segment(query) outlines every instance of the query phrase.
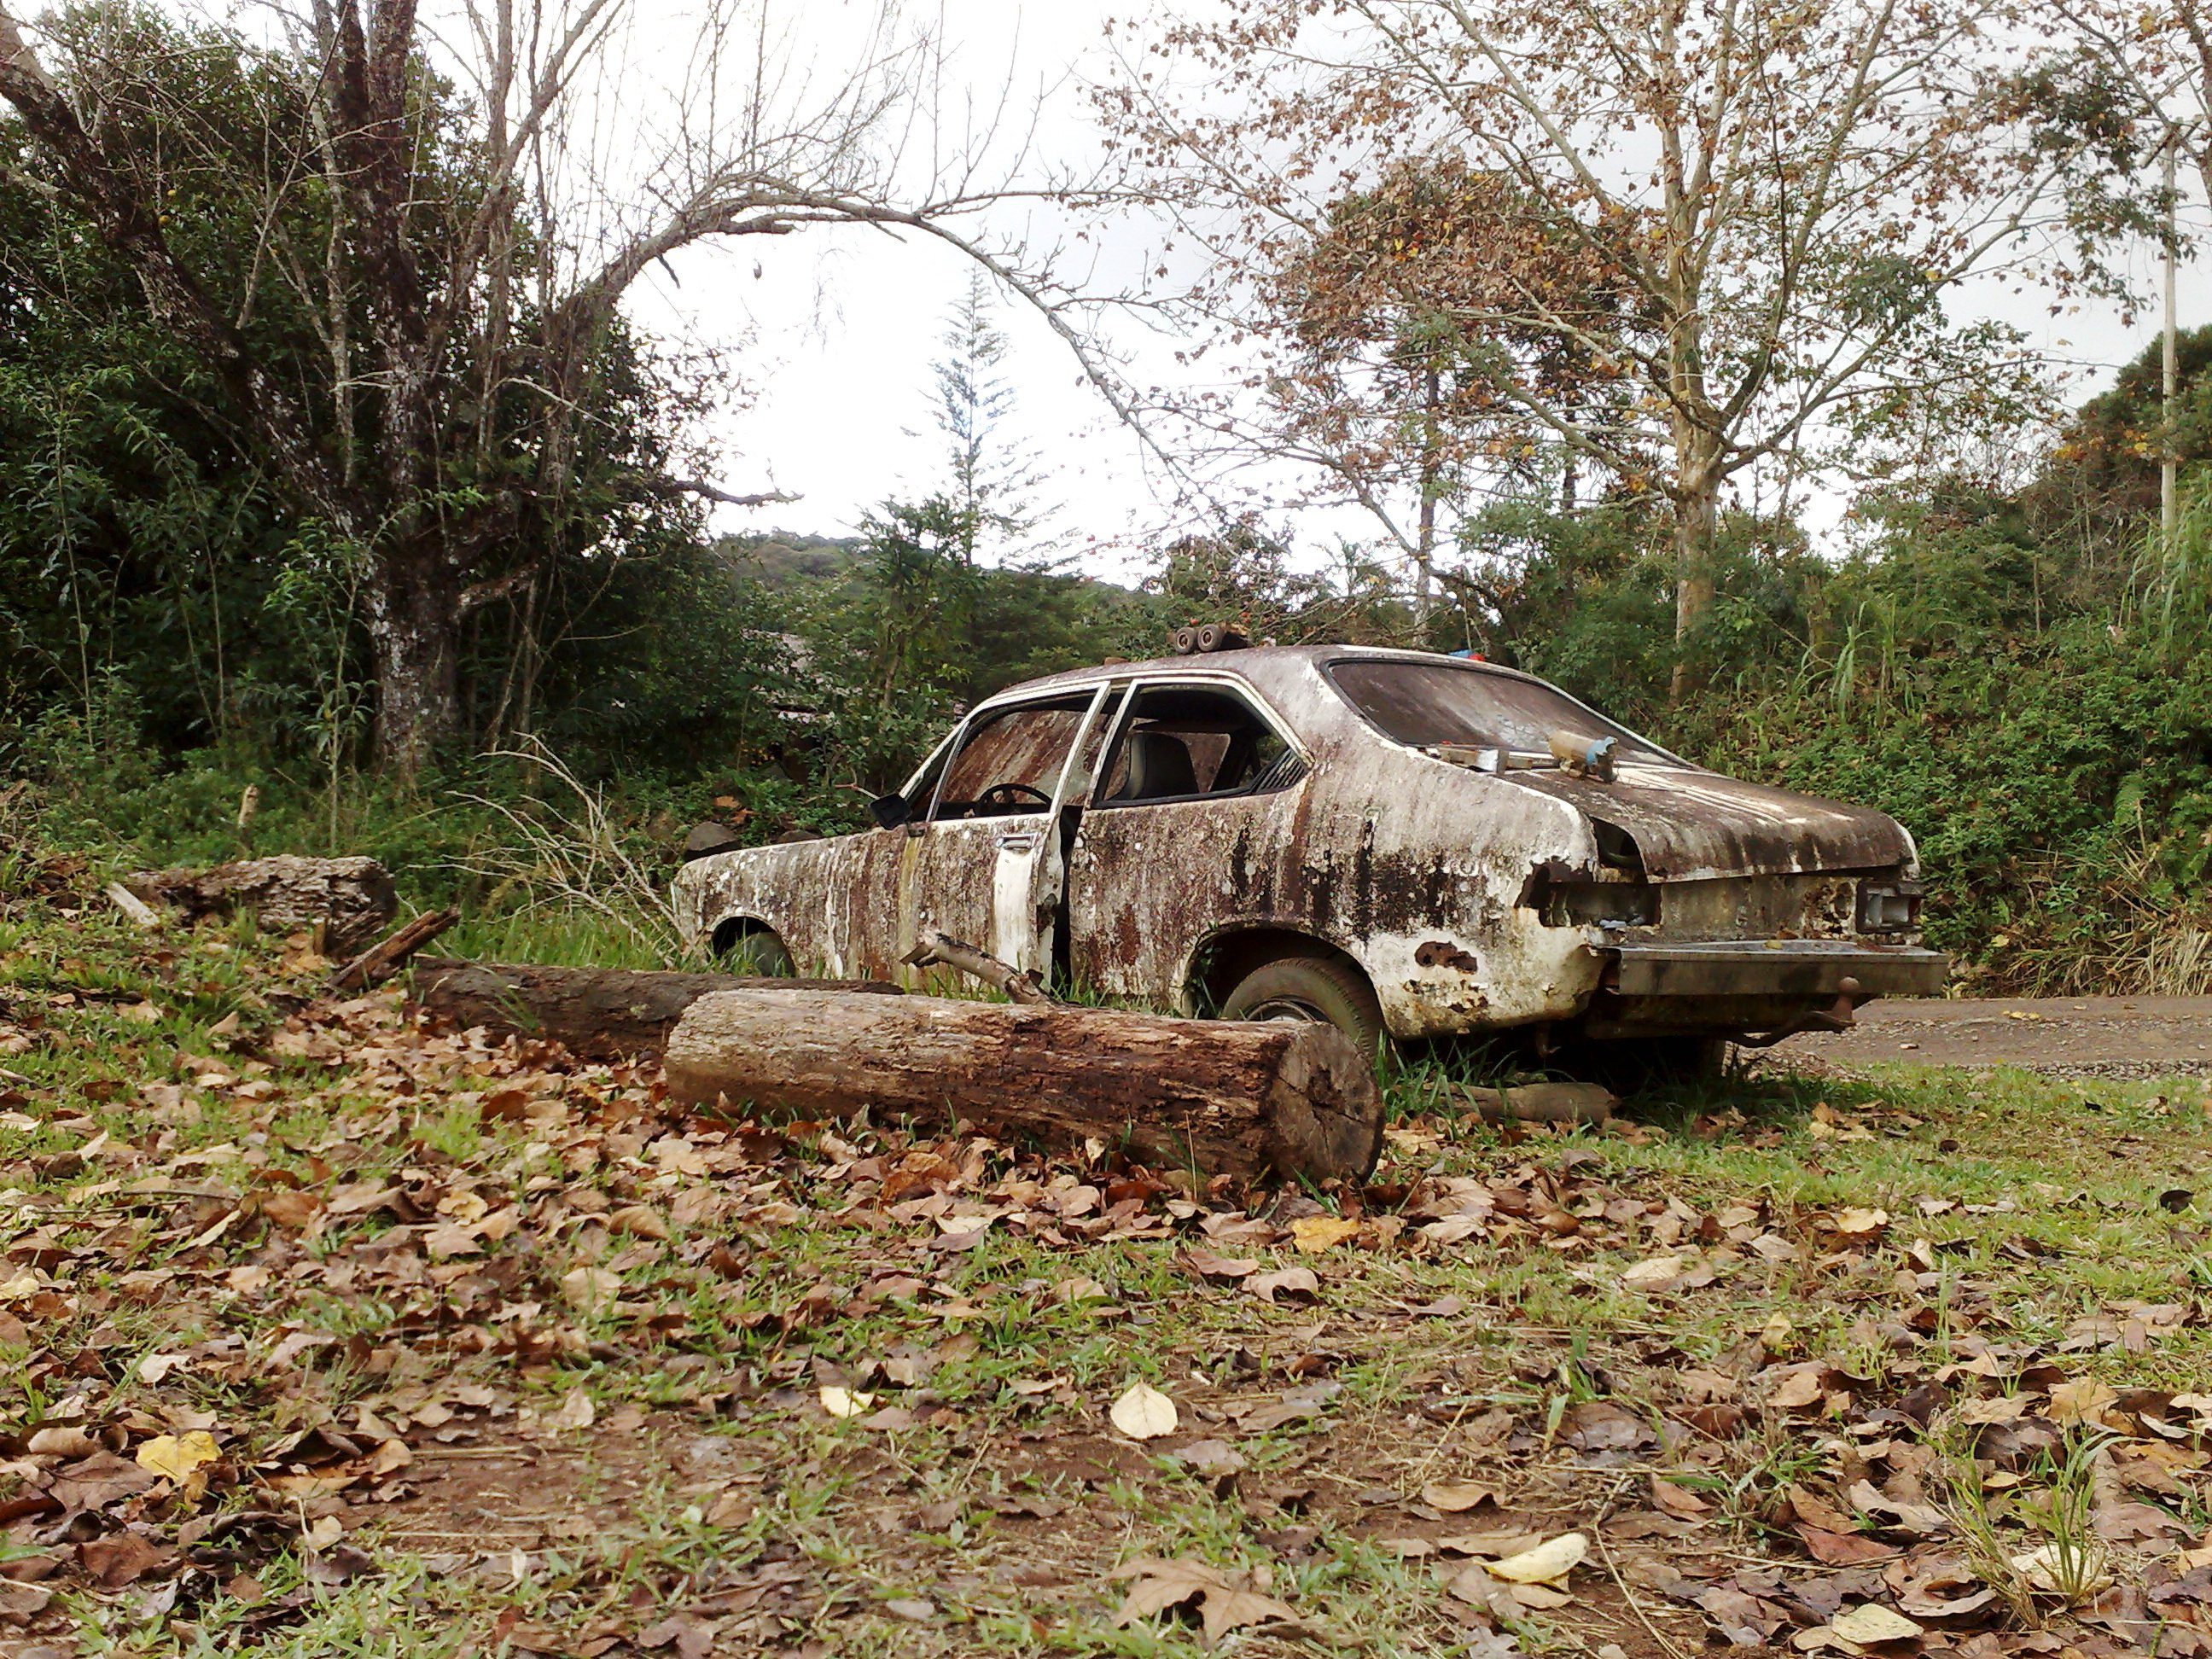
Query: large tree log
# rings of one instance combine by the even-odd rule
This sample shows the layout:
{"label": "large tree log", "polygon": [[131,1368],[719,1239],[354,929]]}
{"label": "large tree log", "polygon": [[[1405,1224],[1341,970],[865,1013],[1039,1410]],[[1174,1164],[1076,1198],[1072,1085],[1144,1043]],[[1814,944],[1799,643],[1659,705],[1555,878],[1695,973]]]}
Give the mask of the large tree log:
{"label": "large tree log", "polygon": [[866,981],[804,981],[708,973],[568,968],[520,963],[490,963],[450,958],[417,957],[412,969],[413,997],[419,1005],[461,1025],[553,1039],[584,1057],[609,1059],[659,1050],[669,1030],[693,1003],[709,994],[771,987],[811,986],[855,994],[899,994],[897,985]]}
{"label": "large tree log", "polygon": [[714,994],[694,1003],[670,1033],[665,1060],[672,1095],[692,1103],[728,1100],[782,1114],[841,1117],[868,1107],[882,1117],[915,1116],[942,1123],[964,1121],[998,1139],[1076,1145],[1094,1139],[1155,1167],[1252,1176],[1269,1170],[1316,1179],[1364,1176],[1381,1149],[1382,1107],[1370,1065],[1334,1027],[1308,1023],[1199,1021],[1066,1006],[1009,1006],[912,996],[893,999],[775,988]]}
{"label": "large tree log", "polygon": [[324,927],[323,951],[334,957],[349,957],[373,944],[398,912],[397,896],[390,876],[374,860],[360,856],[325,859],[280,855],[226,864],[205,870],[178,868],[135,873],[125,878],[125,888],[144,902],[175,906],[189,920],[251,908],[264,928],[279,932]]}

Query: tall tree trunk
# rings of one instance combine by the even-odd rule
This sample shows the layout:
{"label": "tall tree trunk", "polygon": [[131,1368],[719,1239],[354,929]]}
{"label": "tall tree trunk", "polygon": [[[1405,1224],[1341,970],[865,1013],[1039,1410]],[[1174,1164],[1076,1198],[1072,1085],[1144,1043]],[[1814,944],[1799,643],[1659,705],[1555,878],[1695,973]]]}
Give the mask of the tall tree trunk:
{"label": "tall tree trunk", "polygon": [[1425,369],[1423,386],[1423,432],[1419,480],[1420,491],[1417,550],[1416,619],[1425,633],[1432,606],[1435,565],[1437,501],[1441,486],[1441,437],[1438,409],[1440,396],[1440,373],[1432,361]]}
{"label": "tall tree trunk", "polygon": [[459,728],[459,582],[434,552],[383,553],[377,560],[365,594],[378,692],[376,752],[379,769],[410,781]]}
{"label": "tall tree trunk", "polygon": [[1669,693],[1677,699],[1697,688],[1699,679],[1681,652],[1715,598],[1714,556],[1717,538],[1719,483],[1710,435],[1694,428],[1684,452],[1681,423],[1678,423],[1678,478],[1674,500],[1673,540],[1675,566],[1675,636],[1677,653]]}

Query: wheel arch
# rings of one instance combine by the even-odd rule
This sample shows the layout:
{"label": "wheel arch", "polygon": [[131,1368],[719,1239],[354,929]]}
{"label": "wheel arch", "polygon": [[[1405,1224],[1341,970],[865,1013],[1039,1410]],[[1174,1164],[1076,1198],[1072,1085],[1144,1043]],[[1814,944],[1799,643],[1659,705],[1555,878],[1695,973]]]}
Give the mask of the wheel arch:
{"label": "wheel arch", "polygon": [[1365,964],[1352,952],[1322,935],[1295,927],[1275,922],[1253,921],[1221,927],[1206,934],[1193,950],[1184,976],[1183,994],[1186,1006],[1203,1014],[1218,1008],[1238,982],[1267,963],[1293,957],[1316,957],[1336,962],[1357,973],[1372,991],[1375,982]]}
{"label": "wheel arch", "polygon": [[751,936],[765,934],[787,951],[787,942],[775,927],[762,918],[744,913],[730,913],[718,919],[708,932],[708,942],[710,954],[718,958],[727,955],[741,940]]}

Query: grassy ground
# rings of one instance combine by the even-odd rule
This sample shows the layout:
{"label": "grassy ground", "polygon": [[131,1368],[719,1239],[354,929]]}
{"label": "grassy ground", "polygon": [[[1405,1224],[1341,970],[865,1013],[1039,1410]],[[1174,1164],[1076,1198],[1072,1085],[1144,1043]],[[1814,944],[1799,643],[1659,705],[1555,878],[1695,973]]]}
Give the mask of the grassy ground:
{"label": "grassy ground", "polygon": [[1428,1109],[1433,1079],[1405,1078],[1384,1165],[1359,1193],[1207,1190],[889,1124],[769,1127],[690,1118],[664,1107],[654,1074],[417,1028],[392,994],[319,1004],[301,945],[234,927],[141,935],[85,895],[89,875],[16,857],[0,888],[0,1651],[894,1655],[1692,1653],[1714,1642],[1836,1652],[2202,1650],[2211,1573],[2205,1084],[2067,1085],[2020,1074],[1768,1077],[1653,1102],[1608,1133],[1499,1132]]}

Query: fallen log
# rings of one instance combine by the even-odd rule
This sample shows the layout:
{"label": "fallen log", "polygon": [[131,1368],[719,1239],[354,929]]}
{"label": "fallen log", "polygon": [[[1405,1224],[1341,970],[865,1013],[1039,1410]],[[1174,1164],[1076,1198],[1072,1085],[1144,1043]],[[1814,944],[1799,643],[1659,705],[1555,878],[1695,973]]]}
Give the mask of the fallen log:
{"label": "fallen log", "polygon": [[881,1118],[916,1117],[946,1125],[964,1122],[998,1139],[1076,1146],[1096,1141],[1153,1167],[1252,1176],[1269,1170],[1318,1180],[1364,1176],[1382,1146],[1382,1105],[1370,1065],[1344,1035],[1322,1024],[1191,1020],[1060,1005],[1024,1006],[776,988],[720,993],[696,1001],[671,1031],[664,1060],[672,1096],[690,1104],[727,1101],[776,1114],[844,1117],[868,1107]]}
{"label": "fallen log", "polygon": [[770,988],[808,987],[864,995],[901,994],[898,986],[870,981],[807,981],[690,972],[572,968],[417,957],[411,969],[412,1000],[459,1025],[556,1040],[580,1056],[605,1060],[659,1051],[669,1030],[694,1002],[713,993]]}
{"label": "fallen log", "polygon": [[186,921],[252,909],[263,927],[272,932],[321,929],[325,953],[349,957],[372,944],[398,913],[398,899],[391,878],[375,860],[357,856],[325,859],[280,855],[234,862],[203,870],[179,868],[137,872],[124,878],[124,888],[145,903],[174,906]]}
{"label": "fallen log", "polygon": [[1499,1088],[1466,1085],[1463,1091],[1467,1100],[1487,1122],[1519,1121],[1603,1126],[1610,1121],[1620,1098],[1596,1083],[1547,1082]]}

